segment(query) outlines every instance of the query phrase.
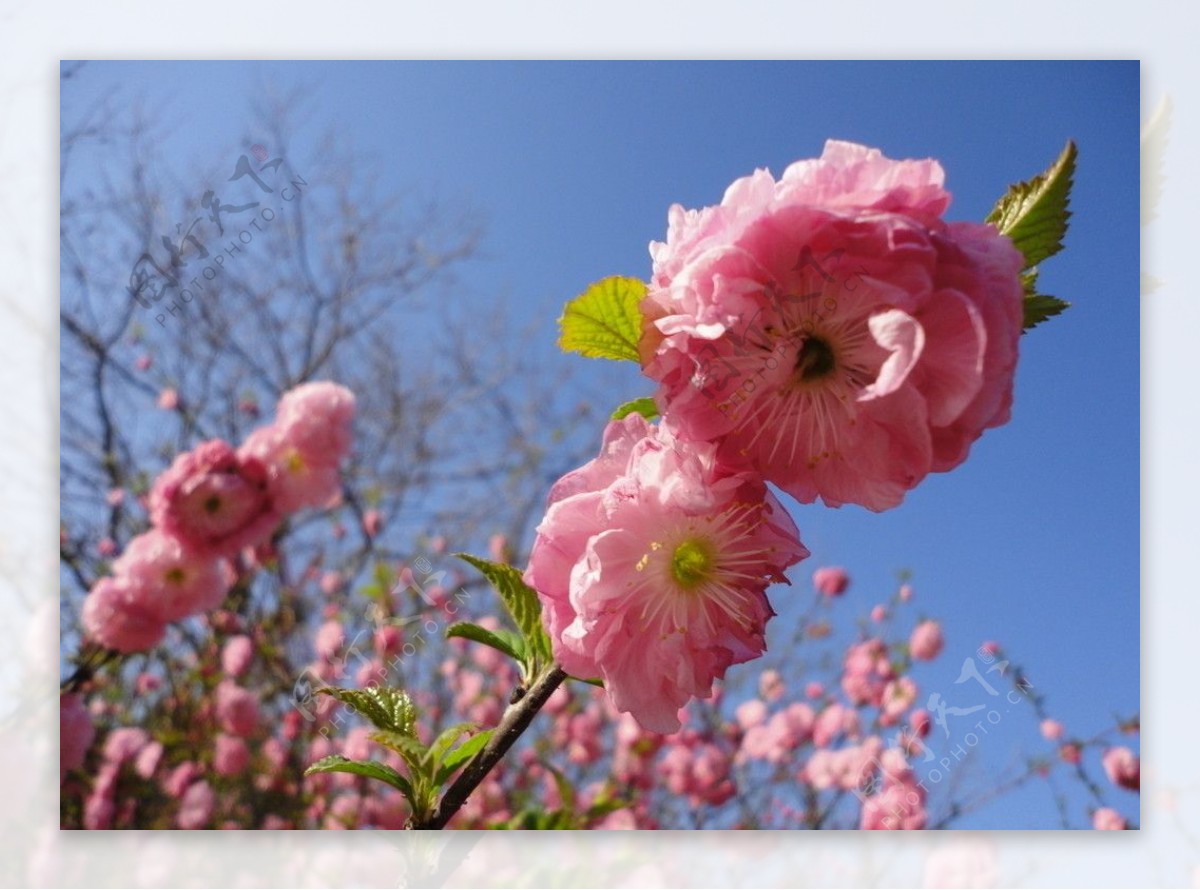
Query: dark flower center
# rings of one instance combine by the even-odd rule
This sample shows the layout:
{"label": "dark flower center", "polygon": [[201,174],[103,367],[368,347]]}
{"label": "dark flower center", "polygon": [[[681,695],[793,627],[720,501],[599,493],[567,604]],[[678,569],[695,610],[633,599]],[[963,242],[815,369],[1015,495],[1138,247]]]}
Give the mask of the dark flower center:
{"label": "dark flower center", "polygon": [[797,357],[795,368],[798,379],[803,382],[809,382],[823,378],[833,372],[836,366],[835,354],[828,342],[818,337],[810,336],[804,340]]}
{"label": "dark flower center", "polygon": [[202,506],[205,512],[212,514],[217,513],[221,508],[221,498],[217,495],[214,494],[205,499]]}

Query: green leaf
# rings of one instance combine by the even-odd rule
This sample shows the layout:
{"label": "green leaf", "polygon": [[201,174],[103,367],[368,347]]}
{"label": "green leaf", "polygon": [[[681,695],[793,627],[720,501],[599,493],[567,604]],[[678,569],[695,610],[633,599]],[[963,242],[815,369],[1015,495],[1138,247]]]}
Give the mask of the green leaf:
{"label": "green leaf", "polygon": [[462,722],[451,726],[441,732],[430,746],[430,752],[435,762],[440,762],[445,754],[458,740],[461,736],[478,728],[478,724],[471,722]]}
{"label": "green leaf", "polygon": [[488,729],[468,738],[445,757],[437,773],[436,782],[439,786],[445,783],[459,768],[463,766],[479,752],[483,749],[493,734],[493,730]]}
{"label": "green leaf", "polygon": [[643,317],[639,306],[646,293],[646,284],[636,278],[612,276],[592,284],[583,293],[567,303],[559,322],[561,333],[559,344],[564,351],[575,352],[586,356],[639,362],[638,344],[641,337]]}
{"label": "green leaf", "polygon": [[427,774],[430,760],[430,752],[415,736],[387,730],[379,730],[368,735],[369,739],[399,754],[409,766],[414,776]]}
{"label": "green leaf", "polygon": [[392,767],[375,761],[354,761],[340,755],[330,755],[318,761],[307,768],[305,774],[340,772],[363,776],[381,781],[400,791],[412,804],[413,800],[413,790],[409,781]]}
{"label": "green leaf", "polygon": [[581,682],[600,688],[604,688],[604,683],[602,679],[598,678],[582,678],[571,676],[567,678]]}
{"label": "green leaf", "polygon": [[524,639],[526,646],[526,664],[530,669],[526,674],[526,678],[534,678],[542,665],[548,664],[552,659],[551,643],[541,623],[541,607],[536,592],[524,583],[521,572],[513,566],[488,561],[463,553],[457,553],[457,557],[477,568],[488,580],[496,590]]}
{"label": "green leaf", "polygon": [[1023,325],[1023,332],[1029,330],[1049,318],[1060,314],[1069,307],[1070,303],[1052,296],[1037,293],[1037,284],[1038,270],[1034,268],[1022,274],[1022,281],[1025,291],[1023,307],[1024,312]]}
{"label": "green leaf", "polygon": [[1077,154],[1077,149],[1073,141],[1069,141],[1063,151],[1051,167],[1031,180],[1013,185],[988,214],[985,221],[994,224],[1002,234],[1008,235],[1024,256],[1027,270],[1060,251],[1070,215],[1068,208]]}
{"label": "green leaf", "polygon": [[459,637],[486,645],[499,651],[522,663],[526,660],[526,649],[524,640],[517,634],[506,629],[490,630],[469,622],[457,622],[446,629],[447,638]]}
{"label": "green leaf", "polygon": [[659,414],[655,400],[651,397],[643,397],[626,402],[617,408],[611,415],[611,420],[620,420],[633,413],[637,413],[649,420],[654,420]]}
{"label": "green leaf", "polygon": [[1027,331],[1049,318],[1059,315],[1069,307],[1070,303],[1052,296],[1036,294],[1031,296],[1027,296],[1024,302],[1024,311],[1023,330]]}
{"label": "green leaf", "polygon": [[416,717],[416,709],[410,697],[401,690],[389,687],[377,686],[354,690],[331,687],[322,687],[315,692],[331,696],[348,705],[368,719],[378,729],[406,735],[413,735]]}

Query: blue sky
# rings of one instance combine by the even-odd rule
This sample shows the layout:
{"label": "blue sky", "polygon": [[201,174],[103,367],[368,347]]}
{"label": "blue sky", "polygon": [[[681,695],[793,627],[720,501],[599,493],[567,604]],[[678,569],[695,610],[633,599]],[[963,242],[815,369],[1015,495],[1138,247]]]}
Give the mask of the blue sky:
{"label": "blue sky", "polygon": [[[860,509],[791,505],[813,559],[796,571],[798,603],[808,604],[808,573],[819,564],[844,564],[856,581],[838,609],[844,622],[888,595],[898,569],[914,571],[914,609],[943,619],[948,637],[945,657],[917,677],[925,690],[951,693],[959,664],[984,640],[997,639],[1021,664],[1069,730],[1088,736],[1139,701],[1139,70],[1138,63],[257,63],[93,63],[84,70],[63,113],[64,122],[103,94],[123,105],[148,96],[175,125],[162,150],[178,169],[225,159],[231,146],[265,139],[249,104],[269,86],[310,85],[314,91],[299,139],[317,140],[331,126],[350,146],[377,161],[384,188],[411,189],[477,207],[490,221],[482,257],[464,272],[463,307],[485,306],[499,293],[522,319],[544,318],[545,361],[550,369],[587,361],[555,353],[553,323],[564,301],[605,274],[649,275],[648,241],[664,237],[668,205],[700,206],[716,202],[729,182],[762,166],[777,174],[791,161],[820,154],[825,138],[843,138],[876,146],[892,157],[937,157],[946,168],[952,219],[981,219],[1007,185],[1043,169],[1072,137],[1081,152],[1066,250],[1043,267],[1042,289],[1075,303],[1066,315],[1023,337],[1013,422],[984,436],[962,468],[926,480],[900,508],[878,516]],[[963,824],[970,827],[1055,826],[1051,796],[1031,788]],[[979,746],[985,764],[1002,764],[1022,740],[1037,748],[1036,728],[1019,714]],[[612,381],[615,403],[651,390],[633,369],[597,369]],[[796,610],[777,593],[776,633]],[[1133,795],[1109,797],[1136,818]]]}

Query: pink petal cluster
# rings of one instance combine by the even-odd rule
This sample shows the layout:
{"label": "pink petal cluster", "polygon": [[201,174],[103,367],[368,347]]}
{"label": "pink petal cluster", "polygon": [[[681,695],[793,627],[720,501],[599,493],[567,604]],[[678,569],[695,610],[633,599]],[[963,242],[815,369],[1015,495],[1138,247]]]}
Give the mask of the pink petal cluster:
{"label": "pink petal cluster", "polygon": [[940,624],[933,620],[924,620],[914,628],[909,641],[910,653],[915,660],[933,660],[940,654],[944,647],[944,637]]}
{"label": "pink petal cluster", "polygon": [[814,586],[819,593],[831,598],[842,595],[848,589],[850,581],[848,573],[842,567],[822,567],[815,571],[813,577]]}
{"label": "pink petal cluster", "polygon": [[1102,807],[1097,809],[1093,815],[1093,828],[1096,830],[1125,830],[1127,827],[1127,822],[1116,810],[1106,807]]}
{"label": "pink petal cluster", "polygon": [[641,344],[644,371],[660,384],[656,398],[667,422],[681,437],[719,443],[722,461],[753,467],[802,502],[856,503],[878,511],[894,506],[930,472],[949,470],[966,459],[970,446],[984,431],[1009,419],[1022,315],[1021,253],[991,226],[942,221],[949,199],[937,161],[892,161],[873,148],[829,140],[821,158],[792,164],[777,182],[765,169],[732,183],[720,204],[697,211],[672,207],[666,243],[651,244],[654,274],[642,308],[647,324]]}
{"label": "pink petal cluster", "polygon": [[279,403],[275,423],[252,432],[240,450],[240,454],[258,459],[268,467],[271,487],[276,504],[281,511],[290,512],[311,507],[325,507],[338,498],[341,490],[340,463],[350,452],[355,402],[354,394],[345,387],[328,382],[315,382],[301,385],[284,394]]}
{"label": "pink petal cluster", "polygon": [[95,729],[91,716],[79,695],[71,693],[60,696],[60,782],[65,779],[67,772],[82,767],[87,752],[95,738]]}
{"label": "pink petal cluster", "polygon": [[763,653],[765,623],[773,613],[764,592],[769,582],[783,580],[783,570],[808,555],[788,514],[753,472],[730,471],[717,461],[714,445],[680,445],[670,433],[635,414],[608,425],[599,457],[557,481],[550,494],[548,511],[538,530],[525,580],[538,592],[557,661],[574,677],[601,677],[614,704],[652,731],[673,732],[680,727],[678,711],[690,698],[710,696],[712,684],[731,665],[749,660]]}
{"label": "pink petal cluster", "polygon": [[240,456],[228,443],[218,439],[208,441],[177,457],[169,469],[159,476],[150,494],[151,519],[156,526],[198,552],[209,552],[222,556],[232,556],[245,547],[263,543],[279,524],[281,517],[269,490],[267,467],[258,459]]}
{"label": "pink petal cluster", "polygon": [[[81,619],[88,637],[123,654],[147,650],[162,641],[168,624],[218,607],[237,578],[229,560],[245,548],[265,545],[288,511],[328,503],[340,490],[339,463],[349,451],[355,399],[347,388],[322,381],[299,386],[281,397],[275,423],[251,434],[240,450],[221,440],[210,440],[181,455],[156,480],[148,497],[152,529],[132,539],[112,566],[112,576],[99,579],[85,599]],[[235,667],[249,657],[238,642],[238,651],[230,656]],[[120,504],[125,492],[116,488],[108,496],[109,504]]]}
{"label": "pink petal cluster", "polygon": [[925,828],[927,820],[925,788],[917,780],[902,753],[897,749],[889,749],[880,758],[880,774],[881,788],[863,801],[860,824],[862,830],[920,830]]}
{"label": "pink petal cluster", "polygon": [[1129,748],[1121,746],[1108,749],[1103,755],[1102,764],[1105,772],[1111,782],[1116,786],[1135,791],[1140,791],[1140,758]]}

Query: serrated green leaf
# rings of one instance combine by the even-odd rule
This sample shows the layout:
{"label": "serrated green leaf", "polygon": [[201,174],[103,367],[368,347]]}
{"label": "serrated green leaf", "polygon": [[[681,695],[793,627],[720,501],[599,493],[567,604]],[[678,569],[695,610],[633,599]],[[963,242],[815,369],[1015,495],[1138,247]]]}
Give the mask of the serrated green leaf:
{"label": "serrated green leaf", "polygon": [[393,768],[385,764],[374,761],[353,761],[341,755],[330,755],[309,766],[305,771],[305,775],[336,772],[347,773],[363,776],[381,781],[400,791],[412,804],[413,800],[413,789],[408,780]]}
{"label": "serrated green leaf", "polygon": [[1052,296],[1040,294],[1026,296],[1024,303],[1023,331],[1028,331],[1042,322],[1063,312],[1071,305],[1067,302]]}
{"label": "serrated green leaf", "polygon": [[639,306],[646,293],[646,284],[636,278],[612,276],[592,284],[581,294],[566,304],[559,322],[561,332],[559,344],[564,351],[575,352],[585,356],[623,360],[639,361],[638,343],[641,337],[643,317]]}
{"label": "serrated green leaf", "polygon": [[412,736],[416,719],[416,709],[410,697],[401,690],[389,687],[376,686],[353,690],[334,687],[324,687],[317,689],[317,693],[331,696],[348,705],[367,719],[378,729]]}
{"label": "serrated green leaf", "polygon": [[462,722],[453,725],[442,731],[430,746],[429,750],[435,763],[440,762],[445,754],[461,736],[478,728],[478,724],[471,722]]}
{"label": "serrated green leaf", "polygon": [[617,408],[611,415],[611,420],[620,420],[633,413],[637,413],[649,420],[654,420],[659,414],[655,400],[651,397],[645,397],[628,401]]}
{"label": "serrated green leaf", "polygon": [[526,647],[527,678],[535,677],[540,668],[552,660],[551,644],[541,622],[541,607],[536,592],[524,583],[521,572],[513,566],[492,562],[464,553],[457,553],[457,557],[477,568],[488,580],[497,592],[524,639]]}
{"label": "serrated green leaf", "polygon": [[429,770],[429,750],[414,736],[381,729],[368,735],[369,739],[393,751],[401,756],[412,771],[414,777],[426,775]]}
{"label": "serrated green leaf", "polygon": [[1069,141],[1056,161],[1046,171],[1030,180],[1013,185],[988,214],[985,221],[994,224],[1002,234],[1008,235],[1025,258],[1025,268],[1029,269],[1061,250],[1070,215],[1069,201],[1078,150],[1073,141]]}
{"label": "serrated green leaf", "polygon": [[459,637],[486,645],[503,653],[519,662],[524,662],[526,658],[526,649],[524,641],[519,635],[506,629],[490,630],[469,622],[457,622],[446,629],[446,638]]}
{"label": "serrated green leaf", "polygon": [[438,771],[436,778],[436,784],[440,786],[446,782],[456,771],[483,749],[493,734],[493,730],[488,729],[480,732],[472,736],[451,751],[444,759]]}

